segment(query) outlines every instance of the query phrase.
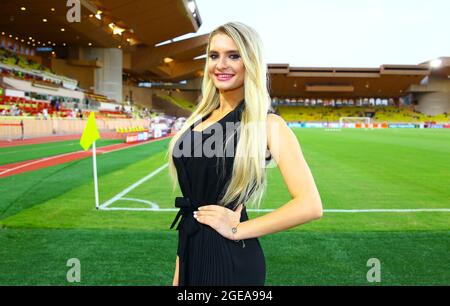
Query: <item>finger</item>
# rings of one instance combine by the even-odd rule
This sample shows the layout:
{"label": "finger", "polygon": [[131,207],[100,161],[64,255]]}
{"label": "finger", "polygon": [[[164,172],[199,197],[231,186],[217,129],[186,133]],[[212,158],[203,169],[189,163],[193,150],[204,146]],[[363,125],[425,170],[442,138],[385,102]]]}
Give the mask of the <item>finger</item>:
{"label": "finger", "polygon": [[215,223],[215,219],[208,216],[205,216],[201,217],[196,217],[196,220],[200,223],[207,225],[213,228],[214,228]]}
{"label": "finger", "polygon": [[237,211],[235,212],[240,214],[242,212],[244,205],[242,204],[240,204],[236,210]]}
{"label": "finger", "polygon": [[223,211],[224,208],[222,206],[216,205],[205,205],[207,206],[202,206],[198,208],[198,210],[203,211]]}
{"label": "finger", "polygon": [[194,211],[194,216],[205,216],[214,217],[218,217],[221,215],[218,212],[214,211],[196,211],[195,213]]}

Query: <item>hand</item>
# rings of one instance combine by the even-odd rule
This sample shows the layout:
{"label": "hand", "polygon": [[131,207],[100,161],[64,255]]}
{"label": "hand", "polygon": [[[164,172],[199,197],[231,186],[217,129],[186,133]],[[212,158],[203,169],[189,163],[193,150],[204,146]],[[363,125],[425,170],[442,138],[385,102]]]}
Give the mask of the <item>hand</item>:
{"label": "hand", "polygon": [[232,232],[232,228],[237,226],[240,222],[242,207],[243,209],[243,204],[240,204],[236,210],[236,211],[217,205],[210,205],[199,207],[199,211],[194,211],[194,217],[198,222],[209,226],[215,230],[224,237],[231,240],[236,240],[235,234]]}

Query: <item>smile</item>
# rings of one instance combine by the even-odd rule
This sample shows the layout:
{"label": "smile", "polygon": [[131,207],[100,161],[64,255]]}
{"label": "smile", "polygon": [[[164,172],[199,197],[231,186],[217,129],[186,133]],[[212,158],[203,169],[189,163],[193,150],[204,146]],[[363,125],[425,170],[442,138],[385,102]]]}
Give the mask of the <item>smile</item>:
{"label": "smile", "polygon": [[215,74],[215,75],[217,79],[217,80],[222,81],[227,81],[234,77],[234,75],[232,74]]}

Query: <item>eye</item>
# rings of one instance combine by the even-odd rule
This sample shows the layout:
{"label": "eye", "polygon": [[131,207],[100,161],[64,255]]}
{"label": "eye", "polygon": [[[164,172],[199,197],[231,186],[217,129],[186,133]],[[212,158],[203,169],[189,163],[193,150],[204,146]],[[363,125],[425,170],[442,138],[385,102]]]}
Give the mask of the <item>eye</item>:
{"label": "eye", "polygon": [[[238,60],[240,57],[240,55],[238,54],[233,54],[228,57],[233,60]],[[213,60],[218,58],[218,55],[216,54],[210,54],[209,58],[210,57]]]}

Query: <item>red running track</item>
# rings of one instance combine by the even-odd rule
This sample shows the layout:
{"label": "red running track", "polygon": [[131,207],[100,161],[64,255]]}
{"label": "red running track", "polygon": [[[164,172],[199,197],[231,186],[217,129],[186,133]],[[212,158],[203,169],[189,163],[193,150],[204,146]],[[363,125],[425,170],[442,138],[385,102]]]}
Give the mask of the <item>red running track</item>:
{"label": "red running track", "polygon": [[[5,140],[0,141],[0,148],[19,146],[36,144],[57,142],[80,139],[82,134],[73,134],[71,135],[65,135],[55,136],[41,137],[22,140],[4,141]],[[111,132],[101,133],[101,138],[106,139],[114,139],[119,138],[117,133]]]}
{"label": "red running track", "polygon": [[[3,165],[0,166],[0,178],[2,178],[22,173],[36,170],[69,162],[85,158],[92,156],[92,151],[79,151],[77,152],[69,153],[43,158],[16,163]],[[121,150],[130,147],[137,146],[160,140],[171,137],[171,135],[148,141],[139,143],[124,143],[101,147],[97,149],[97,155],[103,154],[107,152],[111,152]]]}

